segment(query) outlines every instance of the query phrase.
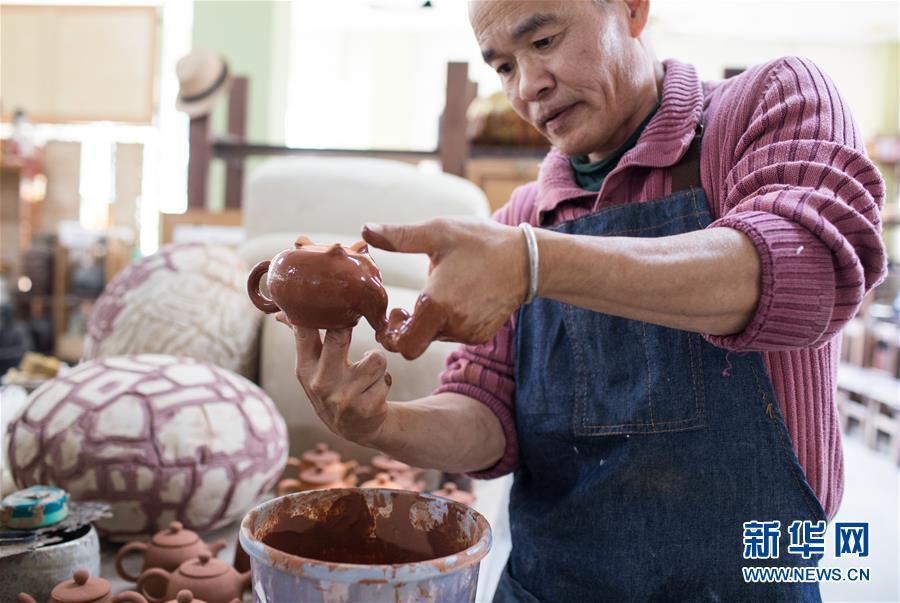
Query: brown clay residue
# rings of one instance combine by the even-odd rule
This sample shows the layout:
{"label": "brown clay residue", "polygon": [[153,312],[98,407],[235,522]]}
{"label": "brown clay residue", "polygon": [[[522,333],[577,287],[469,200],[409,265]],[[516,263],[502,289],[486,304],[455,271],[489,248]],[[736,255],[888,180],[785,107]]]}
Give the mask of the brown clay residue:
{"label": "brown clay residue", "polygon": [[376,334],[376,338],[388,351],[401,353],[406,359],[411,360],[421,356],[433,340],[462,341],[463,333],[459,332],[462,324],[462,317],[453,312],[447,307],[437,302],[427,294],[421,294],[418,299],[412,315],[405,310],[398,308],[391,311],[385,328]]}
{"label": "brown clay residue", "polygon": [[[275,519],[256,530],[254,535],[269,547],[270,559],[275,563],[294,566],[298,557],[332,563],[384,565],[423,562],[460,553],[474,544],[481,535],[463,527],[468,521],[460,508],[451,504],[445,517],[424,519],[426,504],[412,492],[376,493],[376,509],[371,509],[363,491],[344,490],[338,499],[322,500],[321,506],[292,507],[289,503],[276,508],[269,516]],[[306,493],[314,498],[319,491]]]}

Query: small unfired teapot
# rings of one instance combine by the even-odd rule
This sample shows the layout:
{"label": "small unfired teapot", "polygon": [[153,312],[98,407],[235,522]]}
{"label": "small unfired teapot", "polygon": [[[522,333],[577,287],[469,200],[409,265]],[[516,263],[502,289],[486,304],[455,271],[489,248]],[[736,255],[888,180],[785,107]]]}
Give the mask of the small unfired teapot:
{"label": "small unfired teapot", "polygon": [[196,558],[203,553],[207,553],[211,556],[217,555],[226,545],[226,541],[221,539],[209,544],[202,541],[197,533],[184,528],[180,522],[170,522],[169,528],[156,532],[149,543],[134,541],[127,543],[117,552],[115,565],[118,575],[124,579],[133,582],[138,581],[138,576],[133,575],[124,568],[123,562],[126,556],[133,552],[141,552],[143,556],[142,572],[151,568],[159,568],[169,571],[175,570],[185,561]]}
{"label": "small unfired teapot", "polygon": [[[348,248],[341,245],[317,245],[305,236],[299,236],[292,249],[282,251],[272,259],[260,262],[250,272],[247,283],[248,293],[253,303],[262,311],[268,313],[283,311],[291,325],[327,330],[354,327],[362,315],[377,332],[382,332],[387,322],[386,313],[388,301],[379,270],[369,255],[366,243],[362,240]],[[264,297],[259,288],[263,274],[267,274],[267,285],[271,299]]]}
{"label": "small unfired teapot", "polygon": [[[105,579],[98,577],[91,577],[89,572],[84,569],[79,569],[74,573],[73,577],[58,584],[52,589],[50,603],[146,603],[141,596],[133,592],[126,592],[114,597],[111,592],[111,584]],[[33,597],[25,593],[19,593],[16,600],[20,603],[37,603]]]}
{"label": "small unfired teapot", "polygon": [[239,573],[231,566],[203,552],[198,558],[183,562],[174,573],[158,568],[152,568],[142,573],[137,583],[137,590],[151,602],[156,603],[167,600],[175,599],[181,590],[190,590],[193,596],[209,603],[229,603],[234,599],[241,599],[243,591],[250,586],[251,572]]}
{"label": "small unfired teapot", "polygon": [[357,480],[353,471],[356,467],[354,460],[347,463],[338,462],[323,466],[317,465],[299,472],[298,479],[287,478],[280,481],[277,487],[277,494],[280,496],[288,493],[316,489],[342,488],[356,486]]}

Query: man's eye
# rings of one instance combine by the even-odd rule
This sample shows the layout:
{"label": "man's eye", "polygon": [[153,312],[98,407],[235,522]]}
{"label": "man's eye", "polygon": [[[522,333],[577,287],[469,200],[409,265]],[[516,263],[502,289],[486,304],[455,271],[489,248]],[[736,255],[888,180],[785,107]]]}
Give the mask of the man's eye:
{"label": "man's eye", "polygon": [[532,43],[535,49],[543,49],[549,47],[552,43],[554,36],[547,36],[549,37],[542,38]]}
{"label": "man's eye", "polygon": [[507,74],[511,72],[512,68],[511,64],[507,63],[503,63],[496,68],[496,72],[501,75]]}

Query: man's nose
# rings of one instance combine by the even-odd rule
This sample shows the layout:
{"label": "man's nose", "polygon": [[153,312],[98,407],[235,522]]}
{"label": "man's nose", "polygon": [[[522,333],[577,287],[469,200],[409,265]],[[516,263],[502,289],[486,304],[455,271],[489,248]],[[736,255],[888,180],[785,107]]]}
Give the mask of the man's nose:
{"label": "man's nose", "polygon": [[550,72],[539,62],[533,62],[525,61],[520,64],[519,71],[519,95],[522,100],[529,102],[540,100],[552,89],[554,81]]}

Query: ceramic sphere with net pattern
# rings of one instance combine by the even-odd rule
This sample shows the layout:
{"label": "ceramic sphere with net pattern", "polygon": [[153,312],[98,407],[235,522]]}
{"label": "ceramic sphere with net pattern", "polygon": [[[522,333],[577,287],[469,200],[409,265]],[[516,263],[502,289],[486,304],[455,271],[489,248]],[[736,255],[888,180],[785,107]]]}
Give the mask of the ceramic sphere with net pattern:
{"label": "ceramic sphere with net pattern", "polygon": [[237,372],[251,379],[255,379],[259,327],[262,316],[249,301],[246,291],[247,267],[235,252],[224,246],[196,242],[168,245],[125,268],[105,288],[89,317],[83,359],[147,353],[191,357]]}
{"label": "ceramic sphere with net pattern", "polygon": [[231,371],[192,359],[161,355],[139,355],[91,360],[47,382],[32,393],[23,413],[9,425],[8,440],[10,469],[19,488],[45,483],[69,490],[73,500],[97,500],[111,503],[115,517],[98,521],[98,527],[109,539],[120,540],[160,530],[176,520],[195,530],[212,530],[241,517],[279,478],[288,453],[286,425],[271,399],[256,385]]}

